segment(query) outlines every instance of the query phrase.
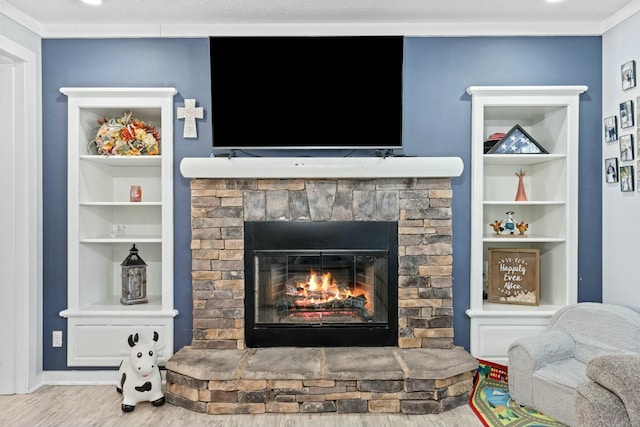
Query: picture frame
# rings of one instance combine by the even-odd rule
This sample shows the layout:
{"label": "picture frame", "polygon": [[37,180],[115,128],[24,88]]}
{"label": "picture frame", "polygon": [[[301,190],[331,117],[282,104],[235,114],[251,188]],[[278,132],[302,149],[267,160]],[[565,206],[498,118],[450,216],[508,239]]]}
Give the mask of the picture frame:
{"label": "picture frame", "polygon": [[486,154],[548,154],[548,151],[546,150],[530,135],[518,124],[517,124],[507,132],[503,138],[494,145]]}
{"label": "picture frame", "polygon": [[619,171],[620,184],[620,188],[622,192],[634,192],[634,167],[631,165],[627,166],[620,166]]}
{"label": "picture frame", "polygon": [[614,157],[615,158],[611,158],[605,159],[604,165],[605,169],[605,179],[606,183],[616,183],[620,180],[618,179],[619,175],[618,158]]}
{"label": "picture frame", "polygon": [[636,86],[636,78],[635,61],[631,60],[622,65],[621,68],[622,90],[625,91],[630,89]]}
{"label": "picture frame", "polygon": [[488,296],[487,302],[492,303],[526,305],[538,306],[540,302],[539,287],[539,249],[517,248],[488,248]]}
{"label": "picture frame", "polygon": [[640,126],[636,131],[636,159],[640,159],[640,146],[638,146],[637,141],[639,141],[640,135]]}
{"label": "picture frame", "polygon": [[611,116],[604,119],[604,134],[605,142],[615,142],[618,138],[618,131],[617,116]]}
{"label": "picture frame", "polygon": [[635,156],[633,141],[633,135],[630,134],[626,135],[622,135],[619,140],[620,144],[620,161],[630,161],[634,160]]}
{"label": "picture frame", "polygon": [[623,129],[628,128],[634,126],[634,118],[633,101],[629,100],[622,103],[620,103],[620,128]]}

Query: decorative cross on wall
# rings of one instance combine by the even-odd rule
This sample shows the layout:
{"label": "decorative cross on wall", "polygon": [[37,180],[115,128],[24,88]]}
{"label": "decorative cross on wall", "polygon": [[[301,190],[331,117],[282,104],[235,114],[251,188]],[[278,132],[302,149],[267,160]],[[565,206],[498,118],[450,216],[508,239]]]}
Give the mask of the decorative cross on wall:
{"label": "decorative cross on wall", "polygon": [[203,107],[195,107],[196,99],[184,99],[185,107],[177,107],[177,119],[185,119],[183,135],[184,138],[197,138],[197,134],[196,123],[195,119],[203,119]]}

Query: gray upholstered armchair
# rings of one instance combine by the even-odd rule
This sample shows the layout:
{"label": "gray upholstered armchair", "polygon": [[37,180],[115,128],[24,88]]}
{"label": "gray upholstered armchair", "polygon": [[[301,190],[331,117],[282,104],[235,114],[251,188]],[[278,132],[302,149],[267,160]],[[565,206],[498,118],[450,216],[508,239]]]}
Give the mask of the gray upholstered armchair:
{"label": "gray upholstered armchair", "polygon": [[576,425],[576,413],[575,404],[578,387],[591,381],[587,376],[587,364],[596,357],[614,354],[640,352],[640,314],[622,306],[594,303],[580,303],[561,308],[552,317],[545,333],[518,340],[509,347],[509,389],[512,398],[520,404],[529,406],[569,425]]}

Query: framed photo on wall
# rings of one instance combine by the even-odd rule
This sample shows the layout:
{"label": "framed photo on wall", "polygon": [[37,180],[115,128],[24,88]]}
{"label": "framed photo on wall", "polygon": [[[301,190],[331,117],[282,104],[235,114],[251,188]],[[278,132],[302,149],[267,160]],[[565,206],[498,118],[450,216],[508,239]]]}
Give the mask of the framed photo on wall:
{"label": "framed photo on wall", "polygon": [[633,144],[633,135],[621,135],[620,138],[620,161],[630,161],[634,160],[634,153],[635,155]]}
{"label": "framed photo on wall", "polygon": [[488,303],[494,303],[528,305],[539,306],[539,250],[519,248],[508,249],[502,248],[488,248]]}
{"label": "framed photo on wall", "polygon": [[618,183],[618,158],[609,158],[605,160],[605,175],[606,183]]}
{"label": "framed photo on wall", "polygon": [[629,100],[620,104],[620,127],[624,129],[624,128],[628,128],[634,126],[634,120],[633,101]]}
{"label": "framed photo on wall", "polygon": [[618,138],[617,120],[617,116],[611,116],[604,119],[604,130],[605,142],[612,142],[617,140]]}
{"label": "framed photo on wall", "polygon": [[622,90],[627,90],[632,88],[636,86],[636,80],[635,61],[633,60],[621,65]]}
{"label": "framed photo on wall", "polygon": [[633,166],[620,166],[619,171],[621,191],[624,192],[630,192],[634,191],[634,175]]}

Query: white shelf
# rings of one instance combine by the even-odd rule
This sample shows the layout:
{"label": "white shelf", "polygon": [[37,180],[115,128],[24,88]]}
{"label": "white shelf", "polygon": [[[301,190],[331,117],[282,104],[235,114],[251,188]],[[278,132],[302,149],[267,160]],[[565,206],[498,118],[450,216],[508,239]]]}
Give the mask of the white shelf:
{"label": "white shelf", "polygon": [[550,205],[565,205],[567,201],[561,200],[546,200],[512,201],[501,200],[495,201],[488,201],[486,200],[482,202],[485,205],[506,205],[527,206]]}
{"label": "white shelf", "polygon": [[107,243],[111,244],[128,243],[144,244],[145,243],[162,243],[162,237],[160,236],[155,237],[141,236],[125,236],[117,237],[103,236],[105,237],[84,238],[80,238],[78,242],[85,243]]}
{"label": "white shelf", "polygon": [[485,154],[483,157],[485,165],[508,165],[512,166],[523,165],[521,166],[529,165],[533,165],[566,159],[566,154],[520,154],[522,155],[514,154]]}
{"label": "white shelf", "polygon": [[[129,334],[158,332],[167,347],[164,354],[169,358],[173,353],[173,318],[178,314],[173,305],[173,98],[175,88],[61,88],[68,97],[68,286],[67,308],[59,313],[67,319],[67,366],[117,366],[121,359],[112,350],[122,348]],[[160,148],[162,156],[103,156],[89,153],[88,143],[95,135],[98,120],[104,117],[117,117],[130,110],[134,116],[157,127],[161,137]],[[147,266],[147,303],[127,305],[120,303],[122,263],[134,243]],[[131,186],[141,186],[142,202],[130,202]],[[123,234],[113,237],[119,228],[124,228]]]}
{"label": "white shelf", "polygon": [[112,156],[90,155],[80,155],[78,160],[113,166],[146,166],[151,167],[155,166],[157,167],[161,165],[162,161],[162,155],[152,156]]}
{"label": "white shelf", "polygon": [[162,206],[162,202],[79,202],[78,205],[83,206],[97,206],[118,207],[133,207],[156,206]]}
{"label": "white shelf", "polygon": [[[580,94],[586,90],[586,86],[471,87],[466,91],[472,95],[472,212],[470,276],[470,307],[466,312],[471,321],[471,353],[474,357],[498,361],[505,361],[508,345],[516,339],[543,331],[550,317],[560,308],[577,301],[577,278],[578,140],[578,111]],[[495,304],[483,299],[483,283],[489,248],[531,248],[539,250],[539,305]],[[517,124],[526,130],[550,154],[484,154],[484,140],[494,132],[507,132]],[[488,225],[505,218],[507,211],[515,211],[515,220],[530,224],[525,237],[496,236]],[[525,170],[524,185],[528,200],[523,202],[514,202],[517,186],[516,171]]]}
{"label": "white shelf", "polygon": [[506,243],[514,245],[518,244],[529,243],[561,243],[566,241],[566,239],[558,237],[540,235],[530,234],[526,234],[526,237],[495,237],[486,235],[483,239],[483,242],[488,243]]}

